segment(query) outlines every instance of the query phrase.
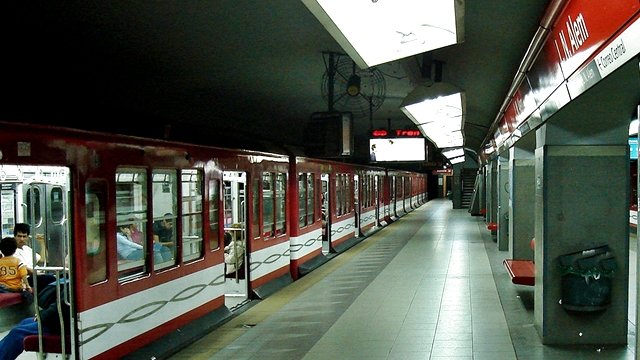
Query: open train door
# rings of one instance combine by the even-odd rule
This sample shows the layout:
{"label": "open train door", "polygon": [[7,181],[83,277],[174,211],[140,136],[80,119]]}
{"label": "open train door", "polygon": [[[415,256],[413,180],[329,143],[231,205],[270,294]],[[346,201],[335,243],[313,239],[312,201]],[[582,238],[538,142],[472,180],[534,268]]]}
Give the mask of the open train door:
{"label": "open train door", "polygon": [[68,227],[69,195],[69,169],[62,167],[33,167],[33,176],[24,181],[22,190],[23,198],[22,206],[23,210],[23,221],[30,225],[32,239],[41,238],[43,242],[34,241],[32,245],[39,254],[45,254],[43,266],[64,266],[64,260],[69,251],[69,231]]}
{"label": "open train door", "polygon": [[321,200],[322,218],[322,252],[325,256],[330,252],[331,248],[331,227],[330,222],[331,224],[331,203],[330,205],[331,193],[329,188],[330,180],[330,175],[327,173],[322,173],[321,176],[321,188],[322,194]]}
{"label": "open train door", "polygon": [[[69,295],[61,299],[58,292],[58,304],[64,302],[73,310],[75,306],[73,302],[73,285],[74,277],[66,275],[72,272],[68,269],[73,267],[72,259],[66,260],[71,251],[70,219],[72,219],[70,201],[71,178],[69,168],[49,166],[23,166],[16,166],[22,180],[22,184],[16,187],[16,199],[20,199],[16,209],[15,223],[25,222],[30,226],[31,238],[31,245],[35,251],[41,255],[43,259],[42,263],[34,267],[38,273],[52,275],[59,279],[67,276],[67,281],[62,281],[57,285],[68,289],[65,293]],[[56,355],[62,358],[77,358],[74,341],[75,335],[74,317],[72,315],[70,328],[72,332],[51,337],[46,344],[42,341],[42,328],[37,337],[29,337],[29,341],[25,341],[25,350],[29,352],[37,352],[38,358],[44,358],[48,352],[62,352]],[[34,290],[37,297],[38,290],[49,284],[40,284],[34,275]],[[36,305],[36,318],[40,317],[40,310]]]}
{"label": "open train door", "polygon": [[247,230],[246,183],[246,173],[237,171],[224,171],[223,176],[224,230],[225,286],[225,304],[229,309],[234,310],[249,301],[248,279],[249,271],[248,267]]}

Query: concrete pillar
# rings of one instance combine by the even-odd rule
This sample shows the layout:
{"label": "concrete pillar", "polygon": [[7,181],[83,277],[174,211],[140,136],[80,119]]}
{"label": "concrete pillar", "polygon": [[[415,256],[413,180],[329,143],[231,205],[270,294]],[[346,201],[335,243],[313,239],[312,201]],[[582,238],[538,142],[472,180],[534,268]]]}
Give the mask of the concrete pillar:
{"label": "concrete pillar", "polygon": [[462,182],[461,178],[462,172],[462,164],[453,164],[453,176],[452,191],[452,195],[453,209],[462,209]]}
{"label": "concrete pillar", "polygon": [[534,260],[534,252],[530,246],[531,240],[534,236],[535,216],[534,218],[535,190],[535,163],[534,152],[514,146],[510,149],[509,196],[510,194],[509,217],[509,244],[510,258],[517,259]]}
{"label": "concrete pillar", "polygon": [[[498,183],[497,175],[498,173],[497,158],[493,158],[489,164],[488,189],[487,198],[488,202],[487,211],[487,223],[492,224],[497,224],[498,198],[497,199]],[[497,232],[492,230],[492,234],[496,236]]]}
{"label": "concrete pillar", "polygon": [[[628,195],[628,167],[627,146],[544,146],[536,149],[536,188],[535,192],[536,220],[535,232],[536,244],[535,254],[536,274],[542,274],[536,277],[535,300],[536,324],[544,344],[627,344],[628,268],[628,244],[629,240],[627,203]],[[559,265],[559,256],[598,247],[607,244],[615,255],[618,268],[612,278],[610,307],[603,311],[589,312],[569,311],[562,306],[564,274]]]}
{"label": "concrete pillar", "polygon": [[[629,215],[628,208],[630,193],[628,130],[632,115],[637,108],[640,95],[638,60],[627,63],[561,109],[536,130],[535,169],[535,268],[536,274],[534,315],[535,324],[544,345],[626,345],[628,324],[629,254]],[[559,261],[561,256],[595,248],[607,245],[614,258],[615,272],[596,277],[579,268],[561,269]],[[576,308],[569,300],[572,294],[582,298],[602,298],[610,293],[610,302],[596,306]],[[570,278],[573,285],[581,284],[581,289],[570,294],[566,290]],[[598,288],[598,293],[590,293],[594,287]]]}
{"label": "concrete pillar", "polygon": [[487,178],[487,166],[483,165],[480,170],[481,172],[481,181],[479,185],[480,191],[479,189],[480,195],[479,193],[480,208],[480,212],[485,218],[485,222],[486,220],[487,197],[486,195],[487,193],[487,186],[486,188]]}
{"label": "concrete pillar", "polygon": [[509,194],[508,190],[509,182],[509,154],[505,151],[498,157],[497,164],[497,182],[498,186],[496,190],[497,202],[496,218],[498,227],[497,234],[498,251],[505,251],[509,250]]}

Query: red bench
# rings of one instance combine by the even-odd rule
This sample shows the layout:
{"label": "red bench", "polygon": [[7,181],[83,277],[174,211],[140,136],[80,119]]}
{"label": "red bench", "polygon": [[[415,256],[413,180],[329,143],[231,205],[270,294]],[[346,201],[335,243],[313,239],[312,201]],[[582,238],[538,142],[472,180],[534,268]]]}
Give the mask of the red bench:
{"label": "red bench", "polygon": [[24,299],[22,296],[22,294],[18,292],[19,293],[0,293],[0,308],[2,308],[17,304],[22,303]]}
{"label": "red bench", "polygon": [[523,260],[505,259],[503,263],[507,270],[511,278],[513,284],[533,286],[535,285],[535,266],[532,260]]}
{"label": "red bench", "polygon": [[[62,343],[60,335],[42,335],[43,351],[45,353],[62,353]],[[39,352],[39,344],[38,335],[29,335],[24,338],[23,342],[24,350],[26,351]],[[65,336],[65,353],[70,355],[71,351],[71,343],[70,336]]]}

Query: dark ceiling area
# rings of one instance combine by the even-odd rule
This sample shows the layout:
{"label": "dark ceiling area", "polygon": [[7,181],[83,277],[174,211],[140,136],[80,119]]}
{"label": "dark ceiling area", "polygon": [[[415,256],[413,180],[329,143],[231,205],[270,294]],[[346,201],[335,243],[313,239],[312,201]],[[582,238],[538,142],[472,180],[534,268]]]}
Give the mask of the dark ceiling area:
{"label": "dark ceiling area", "polygon": [[[5,88],[0,120],[56,125],[219,146],[265,150],[302,148],[304,129],[313,113],[328,111],[326,70],[330,60],[352,64],[338,44],[300,0],[238,1],[220,0],[148,1],[123,1],[35,0],[3,2],[0,9],[0,28],[3,47],[2,82]],[[413,88],[440,80],[463,88],[466,98],[465,147],[470,155],[478,151],[506,96],[522,60],[543,16],[548,0],[467,0],[465,4],[463,43],[406,58],[365,70],[348,67],[344,69],[376,75],[363,76],[363,87],[375,92],[375,111],[369,111],[369,103],[335,104],[335,110],[354,112],[355,154],[343,161],[366,162],[368,158],[368,138],[372,129],[415,129],[415,125],[400,111],[400,103]],[[339,78],[332,87],[339,97],[345,90]],[[432,153],[433,161],[416,165],[422,169],[436,164],[437,155]],[[431,59],[438,67],[426,68],[424,59]]]}

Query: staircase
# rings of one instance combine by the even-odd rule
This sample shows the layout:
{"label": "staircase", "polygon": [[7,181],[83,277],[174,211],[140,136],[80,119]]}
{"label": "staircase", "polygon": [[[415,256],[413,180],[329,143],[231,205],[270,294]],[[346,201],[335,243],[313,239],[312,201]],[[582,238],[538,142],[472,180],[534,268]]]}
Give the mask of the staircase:
{"label": "staircase", "polygon": [[468,209],[471,203],[471,200],[474,192],[475,180],[476,182],[477,169],[463,169],[461,175],[462,188],[461,201],[461,208]]}

